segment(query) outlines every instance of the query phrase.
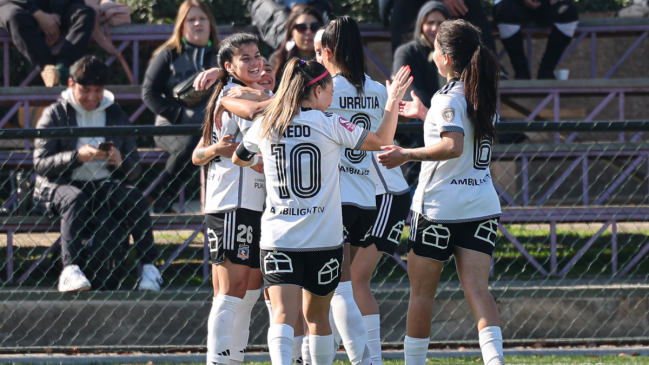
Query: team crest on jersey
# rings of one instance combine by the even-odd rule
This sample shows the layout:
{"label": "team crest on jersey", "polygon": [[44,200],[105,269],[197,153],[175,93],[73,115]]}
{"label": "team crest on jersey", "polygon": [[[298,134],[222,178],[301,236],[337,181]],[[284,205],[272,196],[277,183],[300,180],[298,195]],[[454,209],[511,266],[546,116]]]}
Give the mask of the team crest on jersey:
{"label": "team crest on jersey", "polygon": [[249,259],[250,250],[248,245],[244,244],[240,244],[238,249],[237,256],[240,259],[245,260]]}
{"label": "team crest on jersey", "polygon": [[453,108],[447,108],[442,111],[442,113],[443,119],[448,122],[451,122],[454,118],[455,112]]}
{"label": "team crest on jersey", "polygon": [[357,126],[352,122],[345,119],[346,118],[339,117],[339,123],[346,129],[351,132],[353,132]]}

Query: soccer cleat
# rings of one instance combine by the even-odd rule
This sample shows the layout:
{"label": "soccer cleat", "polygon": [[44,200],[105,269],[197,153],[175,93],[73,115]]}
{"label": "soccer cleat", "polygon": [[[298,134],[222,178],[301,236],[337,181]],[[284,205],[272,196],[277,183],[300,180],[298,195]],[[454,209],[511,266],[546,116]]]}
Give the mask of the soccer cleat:
{"label": "soccer cleat", "polygon": [[60,81],[60,71],[53,65],[46,65],[42,71],[41,76],[46,87],[52,87],[58,85]]}
{"label": "soccer cleat", "polygon": [[143,272],[142,277],[139,284],[138,290],[161,291],[160,284],[162,284],[163,280],[158,269],[152,264],[144,264],[143,267]]}
{"label": "soccer cleat", "polygon": [[59,278],[58,287],[58,292],[77,292],[86,291],[91,289],[91,284],[89,281],[80,269],[78,265],[69,265],[64,268]]}

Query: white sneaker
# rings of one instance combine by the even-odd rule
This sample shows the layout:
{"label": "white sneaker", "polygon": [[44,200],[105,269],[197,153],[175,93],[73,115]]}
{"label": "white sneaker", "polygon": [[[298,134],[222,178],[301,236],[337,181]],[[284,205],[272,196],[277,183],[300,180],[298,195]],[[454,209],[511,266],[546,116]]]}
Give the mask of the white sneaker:
{"label": "white sneaker", "polygon": [[143,273],[138,288],[138,290],[160,291],[160,284],[162,284],[163,280],[158,269],[152,264],[144,264],[143,267]]}
{"label": "white sneaker", "polygon": [[63,270],[59,278],[58,287],[58,292],[75,292],[86,291],[91,289],[91,284],[83,273],[80,269],[78,265],[67,265]]}

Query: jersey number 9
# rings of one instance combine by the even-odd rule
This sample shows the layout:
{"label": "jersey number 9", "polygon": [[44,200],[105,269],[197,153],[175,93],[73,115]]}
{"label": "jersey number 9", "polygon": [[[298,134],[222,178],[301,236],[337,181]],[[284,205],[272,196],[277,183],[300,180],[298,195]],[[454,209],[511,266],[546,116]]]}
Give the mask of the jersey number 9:
{"label": "jersey number 9", "polygon": [[[345,156],[350,162],[354,164],[358,164],[362,162],[367,155],[367,151],[360,151],[347,148],[345,150]],[[357,113],[351,117],[350,121],[355,124],[365,129],[370,130],[371,128],[371,122],[370,118],[367,114],[361,113]]]}

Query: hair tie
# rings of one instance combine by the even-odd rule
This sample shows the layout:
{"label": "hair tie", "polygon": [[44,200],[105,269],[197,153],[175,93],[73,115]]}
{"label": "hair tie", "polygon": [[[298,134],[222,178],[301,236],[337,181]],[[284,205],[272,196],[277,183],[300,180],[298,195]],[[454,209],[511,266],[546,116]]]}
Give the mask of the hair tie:
{"label": "hair tie", "polygon": [[328,70],[325,70],[325,72],[319,76],[313,79],[307,83],[305,87],[308,87],[314,84],[322,79],[329,74]]}
{"label": "hair tie", "polygon": [[302,67],[302,66],[306,65],[306,61],[305,61],[301,59],[299,61],[299,66]]}

